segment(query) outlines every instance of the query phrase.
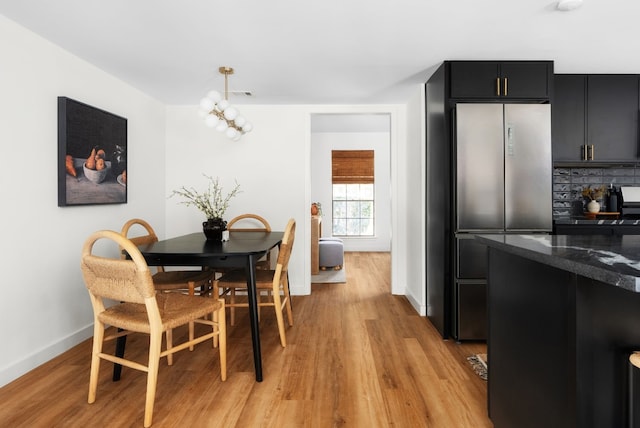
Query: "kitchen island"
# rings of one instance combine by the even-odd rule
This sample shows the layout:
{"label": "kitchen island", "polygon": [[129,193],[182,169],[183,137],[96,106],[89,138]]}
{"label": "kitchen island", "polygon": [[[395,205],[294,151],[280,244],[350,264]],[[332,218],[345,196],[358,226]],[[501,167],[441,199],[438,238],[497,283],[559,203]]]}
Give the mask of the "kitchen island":
{"label": "kitchen island", "polygon": [[627,427],[630,412],[628,355],[635,350],[640,350],[640,236],[590,235],[535,235],[478,235],[476,239],[488,246],[488,358],[489,364],[488,403],[489,415],[496,428],[529,427]]}

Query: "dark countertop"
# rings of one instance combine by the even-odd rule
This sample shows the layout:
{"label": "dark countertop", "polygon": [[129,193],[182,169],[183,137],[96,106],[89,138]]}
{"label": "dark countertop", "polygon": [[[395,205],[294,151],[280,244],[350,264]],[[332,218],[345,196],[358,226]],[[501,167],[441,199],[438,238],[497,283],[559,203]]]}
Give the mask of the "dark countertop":
{"label": "dark countertop", "polygon": [[476,239],[488,246],[532,260],[635,292],[640,293],[640,235],[553,235],[533,234],[527,235],[503,234],[493,235],[476,235]]}
{"label": "dark countertop", "polygon": [[554,219],[554,224],[569,225],[579,224],[582,225],[603,225],[610,226],[614,225],[635,226],[640,226],[640,219],[608,219],[602,218],[592,219],[588,219],[584,217],[563,217]]}

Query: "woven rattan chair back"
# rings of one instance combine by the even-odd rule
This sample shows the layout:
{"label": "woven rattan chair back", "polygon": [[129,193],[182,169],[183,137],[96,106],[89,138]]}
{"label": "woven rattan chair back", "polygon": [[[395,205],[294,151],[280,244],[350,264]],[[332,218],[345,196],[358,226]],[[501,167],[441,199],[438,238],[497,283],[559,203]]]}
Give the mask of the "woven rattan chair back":
{"label": "woven rattan chair back", "polygon": [[[92,295],[113,300],[145,304],[145,299],[154,298],[155,290],[151,274],[147,265],[139,250],[131,241],[114,231],[100,231],[95,233],[86,241],[82,250],[82,259],[81,266],[87,288]],[[100,256],[93,254],[93,248],[96,242],[102,238],[116,242],[122,250],[129,254],[130,259],[117,259]]]}
{"label": "woven rattan chair back", "polygon": [[[262,217],[256,214],[248,213],[235,217],[227,223],[227,229],[234,232],[239,231],[262,231],[271,232],[271,227],[268,221]],[[238,225],[238,223],[242,223],[242,226]],[[248,227],[248,225],[252,225],[254,227]]]}

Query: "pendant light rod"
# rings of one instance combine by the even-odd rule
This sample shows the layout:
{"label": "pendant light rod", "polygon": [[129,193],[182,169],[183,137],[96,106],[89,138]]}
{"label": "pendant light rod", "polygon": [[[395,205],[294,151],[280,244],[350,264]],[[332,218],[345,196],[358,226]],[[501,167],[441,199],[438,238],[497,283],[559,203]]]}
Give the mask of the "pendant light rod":
{"label": "pendant light rod", "polygon": [[225,100],[228,100],[228,76],[234,73],[234,69],[231,67],[222,66],[224,67],[219,67],[219,72],[225,76],[225,89],[224,93],[225,97]]}

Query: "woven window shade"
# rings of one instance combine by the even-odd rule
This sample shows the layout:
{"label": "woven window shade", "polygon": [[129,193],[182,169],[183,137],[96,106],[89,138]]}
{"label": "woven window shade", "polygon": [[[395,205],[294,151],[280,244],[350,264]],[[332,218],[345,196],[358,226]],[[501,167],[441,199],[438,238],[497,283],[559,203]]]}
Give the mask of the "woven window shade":
{"label": "woven window shade", "polygon": [[374,183],[374,150],[332,150],[332,184],[348,184],[353,183],[370,184]]}

